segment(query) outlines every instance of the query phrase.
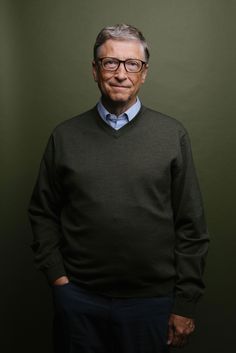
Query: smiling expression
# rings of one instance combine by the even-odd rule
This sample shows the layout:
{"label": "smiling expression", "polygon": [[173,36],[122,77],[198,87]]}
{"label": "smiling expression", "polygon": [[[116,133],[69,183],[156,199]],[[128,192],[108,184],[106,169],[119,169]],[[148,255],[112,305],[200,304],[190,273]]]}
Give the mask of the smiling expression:
{"label": "smiling expression", "polygon": [[[141,71],[137,73],[130,73],[126,71],[123,64],[120,64],[119,68],[115,71],[107,71],[102,68],[99,63],[93,62],[93,72],[94,80],[97,82],[102,95],[102,101],[106,108],[112,113],[118,109],[120,114],[125,111],[135,103],[138,91],[145,80],[147,72],[147,65],[144,65]],[[138,41],[134,40],[117,40],[109,39],[98,48],[98,58],[109,57],[117,58],[120,60],[124,60],[132,58],[146,61],[142,44]]]}

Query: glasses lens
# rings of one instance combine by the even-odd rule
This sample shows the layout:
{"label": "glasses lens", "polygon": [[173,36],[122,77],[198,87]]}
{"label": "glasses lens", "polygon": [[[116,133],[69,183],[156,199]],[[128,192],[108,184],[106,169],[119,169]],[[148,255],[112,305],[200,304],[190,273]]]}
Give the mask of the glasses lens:
{"label": "glasses lens", "polygon": [[130,72],[139,72],[141,70],[142,66],[143,65],[141,60],[135,59],[129,59],[125,61],[125,66],[127,71]]}
{"label": "glasses lens", "polygon": [[140,72],[143,66],[143,62],[141,60],[137,59],[128,59],[124,61],[114,58],[109,57],[105,57],[105,58],[100,59],[103,69],[110,71],[116,71],[121,63],[124,63],[126,71],[128,72],[135,73]]}
{"label": "glasses lens", "polygon": [[119,60],[118,60],[114,58],[103,58],[102,61],[102,65],[105,70],[115,71],[119,65]]}

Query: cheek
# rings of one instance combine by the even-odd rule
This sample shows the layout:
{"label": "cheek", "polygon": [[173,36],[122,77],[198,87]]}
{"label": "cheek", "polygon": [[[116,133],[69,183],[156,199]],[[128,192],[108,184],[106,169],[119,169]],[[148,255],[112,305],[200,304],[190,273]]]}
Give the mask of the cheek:
{"label": "cheek", "polygon": [[133,87],[136,89],[138,89],[141,85],[143,82],[142,78],[140,77],[139,79],[133,80],[132,81]]}
{"label": "cheek", "polygon": [[138,88],[139,88],[139,87],[143,82],[144,84],[145,78],[145,76],[140,74],[137,78],[137,76],[131,77],[129,78],[132,83],[133,87]]}
{"label": "cheek", "polygon": [[112,75],[108,74],[102,74],[104,75],[100,75],[100,78],[99,76],[98,80],[100,84],[101,85],[105,85],[110,83],[108,82],[112,79]]}

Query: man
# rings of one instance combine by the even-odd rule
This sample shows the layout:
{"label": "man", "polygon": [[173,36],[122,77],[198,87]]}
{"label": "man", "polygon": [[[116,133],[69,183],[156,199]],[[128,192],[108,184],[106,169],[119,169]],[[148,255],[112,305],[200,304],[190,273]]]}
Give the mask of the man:
{"label": "man", "polygon": [[99,33],[94,47],[93,76],[101,92],[101,98],[96,107],[57,126],[51,135],[42,160],[39,173],[30,204],[29,213],[34,235],[33,247],[37,267],[44,272],[52,286],[55,306],[55,323],[54,332],[55,352],[106,353],[136,353],[167,352],[170,346],[182,347],[195,328],[194,317],[195,306],[204,289],[202,277],[208,246],[208,238],[200,192],[192,158],[188,134],[182,125],[174,119],[144,107],[136,95],[144,82],[148,71],[149,49],[141,32],[132,26],[117,25],[105,28]]}

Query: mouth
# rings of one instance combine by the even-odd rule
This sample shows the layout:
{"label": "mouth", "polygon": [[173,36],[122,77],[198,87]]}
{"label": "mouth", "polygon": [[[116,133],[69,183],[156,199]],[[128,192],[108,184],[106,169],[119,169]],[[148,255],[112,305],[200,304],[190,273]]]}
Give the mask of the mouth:
{"label": "mouth", "polygon": [[116,89],[128,89],[129,87],[128,86],[116,85],[112,85],[110,86]]}

